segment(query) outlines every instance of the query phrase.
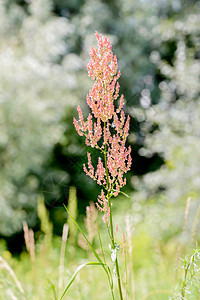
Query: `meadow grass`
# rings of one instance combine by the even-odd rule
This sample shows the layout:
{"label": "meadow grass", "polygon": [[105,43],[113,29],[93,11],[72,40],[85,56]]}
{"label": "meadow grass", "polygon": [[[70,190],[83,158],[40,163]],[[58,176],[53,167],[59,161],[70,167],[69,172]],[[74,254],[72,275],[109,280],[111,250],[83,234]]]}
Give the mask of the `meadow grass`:
{"label": "meadow grass", "polygon": [[[56,236],[52,237],[51,233],[42,231],[44,232],[36,242],[35,249],[35,259],[33,260],[25,248],[19,257],[14,257],[6,248],[5,243],[1,240],[0,254],[2,258],[0,265],[0,299],[29,299],[33,300],[46,299],[58,299],[67,283],[78,266],[89,261],[96,261],[94,255],[87,249],[82,249],[78,243],[78,239],[73,243],[66,239],[66,231],[64,240],[66,249],[63,250],[63,238]],[[176,236],[167,241],[163,241],[161,237],[157,240],[150,234],[151,230],[146,222],[144,217],[144,222],[137,225],[128,237],[129,251],[127,255],[127,262],[128,270],[127,283],[125,286],[125,268],[124,263],[120,264],[120,270],[122,278],[122,285],[127,287],[126,298],[124,287],[123,290],[124,299],[138,299],[161,300],[169,299],[174,295],[175,282],[174,278],[175,274],[176,258],[178,243]],[[107,281],[103,270],[97,266],[88,266],[81,270],[63,299],[102,299],[109,300],[111,297]],[[113,212],[114,218],[128,220],[131,216],[127,217],[126,210],[120,210],[120,204],[118,211],[117,207]],[[48,212],[45,213],[45,206],[42,206],[40,200],[41,219],[41,223],[52,226],[48,218]],[[98,233],[96,233],[93,244],[98,254],[101,253],[100,245],[98,241]],[[103,245],[107,245],[107,236],[100,224],[100,232]],[[191,247],[184,244],[179,257],[183,257],[183,253],[191,252]],[[110,258],[109,246],[104,246],[104,252],[105,258],[108,262]],[[123,198],[125,208],[130,206],[129,200]],[[78,222],[85,228],[84,221],[79,218]],[[178,283],[184,273],[180,269]],[[124,226],[121,230],[126,230],[128,222],[125,222]],[[62,284],[60,284],[60,275],[62,265]],[[117,283],[114,279],[114,291],[117,287]],[[122,254],[119,254],[119,261],[123,260]],[[129,230],[134,228],[129,224]],[[131,271],[134,275],[132,279],[131,275]],[[48,233],[52,238],[47,237]],[[188,299],[198,299],[196,298],[185,298]]]}

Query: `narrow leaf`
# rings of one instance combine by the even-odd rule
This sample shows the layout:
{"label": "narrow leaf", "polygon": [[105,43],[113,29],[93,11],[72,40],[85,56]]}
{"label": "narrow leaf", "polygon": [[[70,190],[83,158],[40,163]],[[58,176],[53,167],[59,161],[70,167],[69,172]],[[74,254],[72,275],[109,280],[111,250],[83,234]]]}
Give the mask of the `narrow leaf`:
{"label": "narrow leaf", "polygon": [[116,191],[118,190],[113,189],[113,191],[118,192],[122,194],[126,197],[130,199],[132,198],[127,194],[121,191]]}
{"label": "narrow leaf", "polygon": [[[113,294],[113,286],[112,277],[110,269],[108,265],[103,263],[103,262],[95,250],[92,245],[89,241],[87,237],[82,230],[67,208],[64,204],[63,204],[66,210],[71,218],[78,229],[82,234],[87,242],[92,251],[99,262],[99,263],[103,268],[107,275],[112,294]],[[97,262],[96,264],[98,264]],[[114,297],[113,298],[114,300]]]}
{"label": "narrow leaf", "polygon": [[75,220],[65,205],[64,206],[65,208],[68,213],[72,219],[74,223],[78,229],[82,234],[86,240],[92,251],[96,257],[97,259],[105,270],[104,262],[103,264],[103,262],[95,250],[92,245],[89,241],[85,234],[84,233]]}
{"label": "narrow leaf", "polygon": [[58,299],[56,295],[55,286],[49,278],[48,281],[52,289],[54,297],[54,300],[57,300]]}
{"label": "narrow leaf", "polygon": [[90,265],[101,265],[101,263],[97,262],[87,262],[89,263],[85,263],[79,266],[78,267],[70,279],[61,297],[60,296],[60,300],[63,299],[64,296],[71,285],[74,281],[80,270],[84,267]]}

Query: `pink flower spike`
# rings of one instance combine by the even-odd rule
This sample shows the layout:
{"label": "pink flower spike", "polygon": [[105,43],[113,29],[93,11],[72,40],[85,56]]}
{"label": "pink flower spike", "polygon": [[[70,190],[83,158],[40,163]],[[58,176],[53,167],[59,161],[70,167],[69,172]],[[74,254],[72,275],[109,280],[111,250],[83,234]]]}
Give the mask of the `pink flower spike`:
{"label": "pink flower spike", "polygon": [[102,181],[105,185],[106,181],[104,177],[106,176],[106,172],[100,157],[99,156],[98,161],[97,170],[95,176],[97,180],[97,183],[100,185],[102,185]]}
{"label": "pink flower spike", "polygon": [[[109,226],[110,207],[108,207],[107,198],[111,196],[117,197],[121,189],[126,183],[126,178],[123,176],[130,170],[132,161],[131,156],[131,147],[126,148],[126,143],[129,132],[130,117],[125,115],[123,110],[124,102],[124,97],[122,94],[119,99],[119,91],[120,86],[118,80],[122,74],[118,68],[117,57],[113,54],[110,42],[107,37],[95,32],[96,38],[98,42],[98,48],[92,46],[90,52],[90,60],[87,66],[88,70],[88,76],[95,81],[86,98],[86,101],[91,111],[85,122],[83,116],[80,106],[77,107],[79,118],[78,122],[74,117],[73,123],[78,134],[85,137],[85,144],[100,151],[102,156],[98,158],[98,162],[96,168],[93,167],[90,153],[87,153],[88,159],[88,168],[83,164],[84,172],[106,190],[107,196],[101,190],[101,195],[99,195],[96,204],[99,210],[104,213],[103,220]],[[115,109],[115,102],[119,100],[119,106]]]}
{"label": "pink flower spike", "polygon": [[93,179],[95,179],[94,174],[94,167],[92,165],[91,158],[91,154],[88,152],[87,151],[88,163],[89,171],[87,170],[85,165],[84,163],[83,168],[85,172],[85,173]]}
{"label": "pink flower spike", "polygon": [[117,113],[119,113],[123,107],[124,103],[124,97],[122,94],[120,98],[120,103],[118,109],[117,108]]}
{"label": "pink flower spike", "polygon": [[106,198],[103,190],[101,190],[101,195],[99,196],[98,197],[96,205],[99,210],[104,213],[103,220],[103,222],[109,226],[110,209],[108,206],[107,200]]}
{"label": "pink flower spike", "polygon": [[76,130],[80,136],[83,136],[83,134],[80,130],[81,128],[78,124],[77,120],[74,118],[73,119],[73,123],[75,127]]}
{"label": "pink flower spike", "polygon": [[79,119],[82,126],[84,129],[84,121],[82,112],[80,107],[78,104],[77,109],[79,115]]}

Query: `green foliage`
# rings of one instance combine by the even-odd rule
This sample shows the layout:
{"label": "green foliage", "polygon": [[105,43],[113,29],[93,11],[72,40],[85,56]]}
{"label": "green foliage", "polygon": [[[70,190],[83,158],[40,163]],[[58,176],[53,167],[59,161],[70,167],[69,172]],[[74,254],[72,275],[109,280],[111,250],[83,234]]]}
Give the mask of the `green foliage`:
{"label": "green foliage", "polygon": [[60,299],[60,300],[63,299],[64,296],[73,282],[74,282],[75,279],[81,269],[86,266],[101,266],[101,263],[97,262],[87,262],[89,263],[85,263],[79,266],[74,273],[70,279],[68,284],[67,285]]}
{"label": "green foliage", "polygon": [[[148,90],[144,90],[143,96],[141,100],[143,104],[143,110],[134,108],[133,113],[139,120],[143,114],[144,121],[140,128],[144,137],[144,143],[138,152],[142,156],[147,158],[153,157],[157,152],[163,159],[164,163],[161,168],[154,172],[150,172],[144,175],[141,180],[133,178],[133,187],[139,191],[135,197],[139,200],[148,199],[150,203],[152,197],[157,199],[157,207],[161,208],[159,216],[162,216],[162,206],[167,202],[168,210],[164,212],[171,218],[172,214],[174,215],[171,220],[180,232],[182,226],[182,218],[183,210],[187,197],[191,196],[192,200],[190,210],[189,225],[192,229],[194,219],[199,206],[200,196],[200,179],[198,162],[200,143],[199,137],[200,117],[200,100],[199,96],[200,88],[199,82],[200,72],[200,63],[198,55],[200,15],[198,6],[195,11],[190,7],[187,14],[183,11],[174,17],[170,17],[162,20],[155,26],[153,40],[158,42],[162,50],[153,50],[149,58],[156,66],[161,79],[159,84],[160,96],[156,104]],[[162,48],[173,43],[174,53],[163,52]],[[171,226],[167,226],[166,231],[169,235]],[[199,223],[196,218],[196,225],[199,231]]]}
{"label": "green foliage", "polygon": [[[161,92],[161,97],[158,105],[154,105],[147,112],[147,123],[144,124],[143,131],[147,133],[148,128],[156,124],[156,129],[146,139],[146,146],[143,150],[144,155],[150,155],[155,152],[161,153],[166,162],[166,166],[162,167],[155,175],[151,186],[155,189],[159,185],[165,187],[167,192],[167,196],[172,202],[191,193],[199,194],[199,186],[196,181],[199,181],[199,173],[196,167],[197,154],[199,147],[198,131],[199,125],[199,85],[200,63],[196,57],[199,40],[198,42],[197,36],[199,31],[199,12],[185,16],[180,16],[174,23],[173,19],[165,20],[157,26],[157,31],[161,33],[161,39],[164,39],[167,31],[169,41],[174,41],[176,48],[172,64],[158,56],[157,65],[164,78],[159,85]],[[176,185],[176,193],[172,183],[174,178],[178,178]],[[146,182],[151,174],[146,176]],[[188,43],[188,38],[191,42],[190,46]],[[170,176],[166,175],[170,173]]]}
{"label": "green foliage", "polygon": [[[156,1],[152,4],[148,1],[96,1],[37,0],[29,2],[10,0],[0,4],[0,60],[1,68],[0,105],[1,131],[0,140],[1,186],[0,193],[2,209],[0,224],[0,235],[9,236],[22,230],[22,221],[27,220],[30,226],[35,226],[37,199],[42,189],[46,203],[60,206],[64,201],[69,186],[77,185],[80,201],[94,199],[98,192],[93,184],[80,172],[85,155],[84,146],[76,136],[71,117],[75,106],[83,101],[90,85],[85,69],[88,58],[88,50],[94,42],[94,30],[108,34],[119,60],[119,66],[122,72],[120,83],[121,89],[125,96],[128,113],[132,114],[130,143],[134,144],[133,151],[134,162],[133,167],[135,174],[142,174],[158,168],[162,162],[158,155],[162,156],[165,164],[156,174],[144,176],[141,186],[137,184],[137,180],[132,180],[134,188],[143,191],[143,183],[146,187],[147,192],[142,194],[141,198],[146,198],[147,194],[162,189],[166,189],[167,198],[176,202],[192,193],[196,196],[199,192],[199,177],[196,162],[199,146],[198,136],[199,104],[199,53],[198,49],[199,21],[199,1],[188,2],[176,1]],[[173,183],[174,178],[179,178],[175,187]],[[54,218],[53,211],[50,216]]]}
{"label": "green foliage", "polygon": [[[133,247],[128,249],[131,257],[127,257],[128,274],[134,271],[134,278],[136,299],[166,300],[173,294],[176,248],[171,249],[169,242],[164,242],[152,236],[149,232],[153,228],[148,222],[135,226],[133,235],[130,235]],[[43,299],[53,298],[58,300],[58,288],[57,284],[59,275],[59,260],[61,241],[61,237],[54,237],[51,244],[47,249],[45,239],[40,239],[36,244],[36,260],[31,264],[29,253],[22,252],[20,259],[13,258],[6,250],[2,248],[0,254],[7,261],[14,271],[18,280],[25,291],[25,295],[28,299],[35,300],[39,297]],[[101,268],[82,268],[77,277],[76,269],[78,265],[84,265],[91,261],[95,261],[94,256],[88,255],[89,252],[83,250],[76,246],[75,251],[76,256],[72,254],[70,245],[67,241],[64,268],[64,288],[62,292],[71,284],[76,276],[76,280],[64,296],[63,299],[102,299],[102,294],[105,300],[111,299],[108,287],[105,291],[106,280]],[[19,293],[8,272],[0,269],[1,286],[0,295],[2,299],[8,297],[9,293],[13,294],[17,299],[21,299]],[[110,254],[107,237],[100,228],[103,247],[106,262],[110,260]],[[118,244],[121,244],[119,236],[122,232],[127,230],[125,222],[120,227],[120,231],[116,238]],[[125,220],[125,212],[123,216],[120,207],[115,210],[114,220],[118,216]],[[133,282],[130,281],[130,276],[128,276],[127,287],[128,295],[131,295],[131,290]],[[101,250],[101,245],[97,242],[94,249],[99,257]],[[125,276],[125,268],[122,263],[120,270],[123,279]],[[186,258],[187,263],[191,261],[191,255]],[[190,279],[191,266],[188,275],[188,284]],[[133,271],[129,268],[131,260]],[[132,229],[133,225],[131,218],[130,228]],[[195,257],[197,258],[197,252],[194,251]],[[43,215],[43,224],[46,223]],[[174,238],[173,245],[177,242]],[[120,200],[127,201],[126,198]],[[186,252],[190,250],[184,248]],[[119,260],[123,259],[119,255]],[[113,268],[111,263],[110,268]],[[122,281],[124,286],[124,279]]]}
{"label": "green foliage", "polygon": [[[69,38],[73,33],[73,25],[66,19],[54,15],[51,11],[51,0],[44,1],[36,0],[29,4],[27,12],[14,2],[10,1],[9,5],[1,1],[0,18],[0,62],[1,66],[0,105],[1,130],[0,139],[0,160],[1,164],[0,187],[1,214],[0,225],[0,235],[9,236],[22,230],[22,221],[26,219],[31,226],[36,225],[36,206],[38,194],[42,184],[41,177],[44,172],[44,181],[47,177],[44,164],[50,155],[52,148],[62,135],[64,129],[60,122],[62,118],[66,113],[66,108],[77,102],[76,90],[77,86],[77,77],[74,71],[80,68],[80,59],[77,59],[75,66],[73,62],[78,57],[74,54],[71,58]],[[71,61],[70,68],[68,62]]]}
{"label": "green foliage", "polygon": [[182,259],[182,264],[181,269],[182,267],[183,278],[179,284],[176,288],[175,296],[171,298],[174,299],[180,300],[185,299],[197,299],[198,296],[200,292],[199,288],[200,272],[200,249],[198,248],[197,248],[193,250],[192,254],[186,255],[184,259]]}

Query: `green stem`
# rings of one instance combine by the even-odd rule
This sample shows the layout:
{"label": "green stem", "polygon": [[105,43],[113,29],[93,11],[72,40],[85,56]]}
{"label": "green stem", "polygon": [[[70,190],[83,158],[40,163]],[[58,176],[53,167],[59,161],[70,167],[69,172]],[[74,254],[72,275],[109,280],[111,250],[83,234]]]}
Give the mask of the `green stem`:
{"label": "green stem", "polygon": [[[115,246],[114,235],[113,230],[112,213],[111,205],[110,196],[108,199],[108,205],[110,208],[110,227],[111,239],[112,247],[114,250]],[[117,278],[118,282],[118,286],[120,298],[120,300],[123,300],[122,290],[121,287],[121,283],[119,269],[117,257],[116,258],[115,263]]]}
{"label": "green stem", "polygon": [[[107,142],[105,145],[104,155],[105,165],[106,172],[107,184],[107,194],[108,206],[110,209],[110,232],[108,227],[107,229],[111,240],[112,247],[114,250],[115,246],[114,236],[113,227],[112,214],[112,210],[110,198],[110,190],[109,192],[110,187],[109,176],[107,164]],[[116,256],[115,264],[117,277],[118,283],[119,294],[120,296],[120,300],[123,300],[122,290],[121,287],[121,283],[119,269],[117,257]],[[104,121],[104,128],[106,127],[106,123]]]}
{"label": "green stem", "polygon": [[184,278],[182,286],[182,293],[181,294],[183,300],[184,298],[186,285],[187,275],[189,267],[189,264],[188,264],[185,270]]}
{"label": "green stem", "polygon": [[101,238],[98,223],[97,225],[98,235],[101,249],[103,258],[104,264],[106,264],[106,261],[103,248]]}
{"label": "green stem", "polygon": [[107,144],[105,144],[104,158],[105,162],[106,175],[107,183],[107,188],[109,192],[110,183],[109,180],[108,168],[107,165]]}
{"label": "green stem", "polygon": [[[105,265],[95,250],[92,245],[89,241],[87,237],[79,226],[76,221],[71,214],[65,205],[63,204],[66,210],[71,218],[78,229],[80,231],[87,242],[92,251],[99,262],[100,264],[103,268],[107,275],[109,283],[111,290],[111,292],[113,300],[115,300],[113,290],[113,282],[111,274],[110,269],[107,265]],[[75,279],[73,279],[65,290],[63,294],[60,299],[61,300],[69,287],[73,281]]]}
{"label": "green stem", "polygon": [[[102,251],[103,259],[106,266],[106,261],[103,248],[101,238],[98,223],[97,225],[98,233],[100,244],[100,246]],[[113,285],[112,278],[109,278],[108,271],[107,275],[108,275],[109,284],[111,289],[111,292],[113,300],[115,300],[113,290]]]}

